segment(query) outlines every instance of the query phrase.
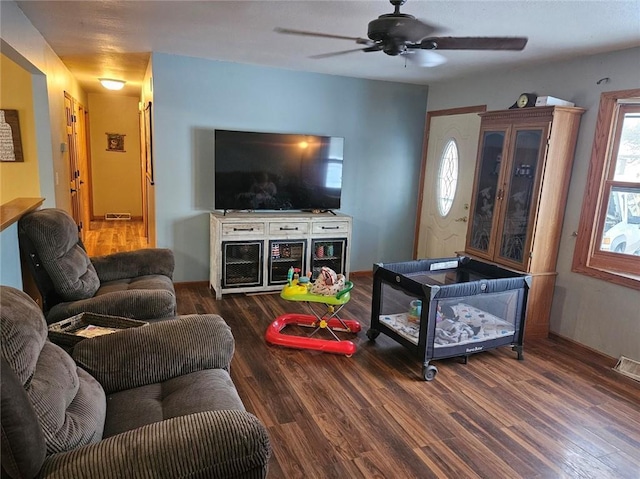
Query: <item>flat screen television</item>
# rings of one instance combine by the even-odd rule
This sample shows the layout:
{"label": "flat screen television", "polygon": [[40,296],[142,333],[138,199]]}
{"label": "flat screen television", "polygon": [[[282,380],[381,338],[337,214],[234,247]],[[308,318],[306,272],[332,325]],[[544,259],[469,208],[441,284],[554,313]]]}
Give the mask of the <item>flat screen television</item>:
{"label": "flat screen television", "polygon": [[331,210],[340,208],[344,142],[344,138],[312,135],[216,130],[214,150],[215,174],[215,209],[222,210]]}

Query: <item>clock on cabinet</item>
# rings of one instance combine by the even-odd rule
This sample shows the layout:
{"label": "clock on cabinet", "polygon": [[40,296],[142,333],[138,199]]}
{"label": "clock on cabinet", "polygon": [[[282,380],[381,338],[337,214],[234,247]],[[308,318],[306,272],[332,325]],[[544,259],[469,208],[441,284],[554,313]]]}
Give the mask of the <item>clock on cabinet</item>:
{"label": "clock on cabinet", "polygon": [[533,93],[522,93],[515,102],[510,108],[511,109],[523,108],[534,107],[537,99],[537,95]]}

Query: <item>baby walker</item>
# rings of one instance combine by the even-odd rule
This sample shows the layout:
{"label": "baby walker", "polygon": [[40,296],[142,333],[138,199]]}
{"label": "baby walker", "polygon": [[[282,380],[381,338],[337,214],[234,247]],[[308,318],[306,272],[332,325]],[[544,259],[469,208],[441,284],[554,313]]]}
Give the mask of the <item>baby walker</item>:
{"label": "baby walker", "polygon": [[[316,350],[329,353],[342,354],[349,357],[356,352],[356,346],[351,340],[341,340],[334,331],[357,333],[362,329],[359,321],[339,318],[338,313],[350,299],[350,292],[353,287],[353,282],[345,281],[345,287],[332,296],[314,293],[310,292],[311,284],[308,277],[294,278],[294,270],[290,269],[288,282],[281,291],[281,297],[288,301],[305,302],[311,314],[289,313],[279,316],[271,323],[266,332],[265,338],[268,343],[291,348]],[[281,334],[281,331],[289,324],[316,328],[308,337]],[[312,337],[321,330],[327,330],[333,338],[323,339]],[[314,303],[326,306],[326,311],[319,313],[313,308]]]}

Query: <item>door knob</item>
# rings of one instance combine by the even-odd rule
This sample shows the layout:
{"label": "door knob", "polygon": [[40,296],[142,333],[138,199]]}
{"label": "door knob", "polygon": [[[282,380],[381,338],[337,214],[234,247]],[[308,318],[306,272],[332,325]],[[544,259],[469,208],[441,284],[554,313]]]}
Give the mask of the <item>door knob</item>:
{"label": "door knob", "polygon": [[456,222],[467,222],[467,217],[465,216],[463,217],[461,217],[454,220]]}

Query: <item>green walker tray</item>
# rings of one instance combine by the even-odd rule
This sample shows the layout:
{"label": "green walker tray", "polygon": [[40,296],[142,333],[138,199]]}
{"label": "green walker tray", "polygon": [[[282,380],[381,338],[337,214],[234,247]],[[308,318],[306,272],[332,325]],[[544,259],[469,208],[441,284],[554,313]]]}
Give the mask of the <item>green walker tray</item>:
{"label": "green walker tray", "polygon": [[345,288],[340,291],[335,295],[331,296],[309,293],[309,284],[301,284],[294,281],[291,285],[284,286],[280,294],[283,299],[290,301],[297,301],[321,303],[331,305],[345,305],[350,299],[350,292],[354,285],[351,281],[345,281]]}

